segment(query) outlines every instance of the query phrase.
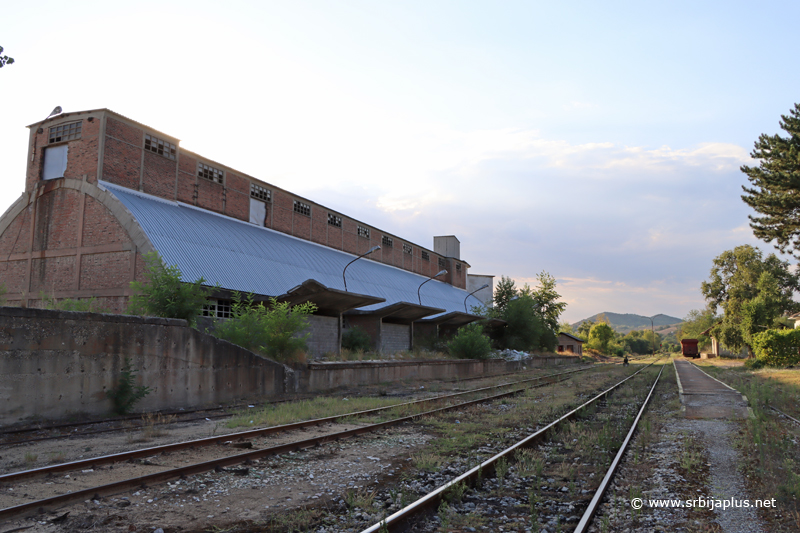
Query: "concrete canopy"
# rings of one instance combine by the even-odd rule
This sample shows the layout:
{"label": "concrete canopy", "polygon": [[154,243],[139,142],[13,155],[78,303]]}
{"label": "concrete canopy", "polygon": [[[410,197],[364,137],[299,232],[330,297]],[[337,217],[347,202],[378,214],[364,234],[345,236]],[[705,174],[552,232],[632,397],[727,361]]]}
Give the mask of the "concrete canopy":
{"label": "concrete canopy", "polygon": [[444,309],[439,308],[435,308],[407,302],[398,302],[373,311],[353,311],[348,314],[359,315],[366,315],[384,319],[388,318],[394,321],[407,323],[411,323],[427,316],[438,314],[444,312]]}
{"label": "concrete canopy", "polygon": [[456,311],[441,315],[434,318],[425,318],[419,322],[433,324],[440,326],[444,326],[459,327],[483,319],[483,317],[462,312]]}
{"label": "concrete canopy", "polygon": [[386,299],[329,288],[313,279],[309,279],[276,298],[280,302],[287,302],[291,305],[297,305],[308,302],[316,304],[320,314],[336,315],[352,309],[382,302]]}

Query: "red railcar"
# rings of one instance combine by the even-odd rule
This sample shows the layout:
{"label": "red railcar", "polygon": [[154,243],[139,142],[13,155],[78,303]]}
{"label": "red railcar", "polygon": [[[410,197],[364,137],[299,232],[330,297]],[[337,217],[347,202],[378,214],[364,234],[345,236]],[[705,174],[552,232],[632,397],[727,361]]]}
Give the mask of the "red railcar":
{"label": "red railcar", "polygon": [[698,358],[700,354],[698,348],[698,339],[683,339],[680,341],[681,345],[681,352],[684,357]]}

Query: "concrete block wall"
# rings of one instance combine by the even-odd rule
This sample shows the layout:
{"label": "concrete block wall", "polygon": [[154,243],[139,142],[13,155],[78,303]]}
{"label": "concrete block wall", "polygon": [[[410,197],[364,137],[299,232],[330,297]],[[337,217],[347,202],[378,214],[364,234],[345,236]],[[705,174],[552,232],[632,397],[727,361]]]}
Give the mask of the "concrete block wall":
{"label": "concrete block wall", "polygon": [[59,418],[71,413],[84,413],[96,416],[108,414],[112,406],[105,393],[114,386],[127,357],[137,372],[137,384],[150,387],[153,391],[135,407],[140,411],[195,407],[231,402],[241,399],[281,396],[284,388],[285,367],[234,345],[188,327],[185,321],[180,320],[0,307],[0,423],[8,424],[33,416]]}
{"label": "concrete block wall", "polygon": [[392,353],[409,350],[411,349],[411,326],[404,324],[383,323],[381,326],[381,352],[386,353]]}
{"label": "concrete block wall", "polygon": [[339,318],[317,315],[313,315],[308,318],[309,325],[305,332],[311,334],[307,341],[308,351],[313,358],[318,358],[328,353],[335,354],[339,352]]}

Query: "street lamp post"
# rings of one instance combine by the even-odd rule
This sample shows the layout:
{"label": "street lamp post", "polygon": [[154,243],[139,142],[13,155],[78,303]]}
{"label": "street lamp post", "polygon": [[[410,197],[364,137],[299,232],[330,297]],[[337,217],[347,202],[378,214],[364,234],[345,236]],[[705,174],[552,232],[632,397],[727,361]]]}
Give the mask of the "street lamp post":
{"label": "street lamp post", "polygon": [[655,343],[654,324],[653,317],[648,317],[651,321],[652,344],[652,354],[654,357]]}
{"label": "street lamp post", "polygon": [[354,262],[361,258],[374,252],[382,248],[378,245],[376,245],[363,254],[360,255],[351,261],[344,267],[343,272],[343,276],[344,288],[347,293],[347,286],[346,282],[345,273],[346,269]]}
{"label": "street lamp post", "polygon": [[490,286],[488,284],[484,284],[484,285],[480,287],[466,296],[464,300],[464,304],[465,312],[469,312],[467,310],[466,302],[469,297],[470,296],[477,292],[486,288]]}
{"label": "street lamp post", "polygon": [[424,281],[418,288],[418,296],[419,304],[422,305],[421,303],[421,299],[420,290],[422,286],[423,285],[429,281],[441,275],[447,274],[447,270],[442,270],[438,272],[438,273]]}

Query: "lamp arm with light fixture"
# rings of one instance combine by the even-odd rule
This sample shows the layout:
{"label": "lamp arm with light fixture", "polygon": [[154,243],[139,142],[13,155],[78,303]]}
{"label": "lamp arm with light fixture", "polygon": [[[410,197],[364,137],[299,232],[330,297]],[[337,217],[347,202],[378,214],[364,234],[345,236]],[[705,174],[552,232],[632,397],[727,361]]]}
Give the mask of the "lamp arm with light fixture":
{"label": "lamp arm with light fixture", "polygon": [[475,290],[467,295],[464,300],[464,304],[465,312],[468,312],[466,303],[468,298],[472,295],[479,291],[489,287],[489,284],[484,284],[484,285]]}
{"label": "lamp arm with light fixture", "polygon": [[419,304],[422,305],[421,303],[421,299],[420,290],[423,285],[429,281],[441,275],[447,274],[447,270],[442,270],[438,272],[438,273],[424,281],[418,288],[418,296]]}
{"label": "lamp arm with light fixture", "polygon": [[347,269],[351,264],[359,259],[376,251],[382,248],[380,245],[376,245],[363,254],[360,255],[351,261],[344,267],[342,277],[343,275],[344,288],[346,292],[348,291],[346,282],[345,273]]}

